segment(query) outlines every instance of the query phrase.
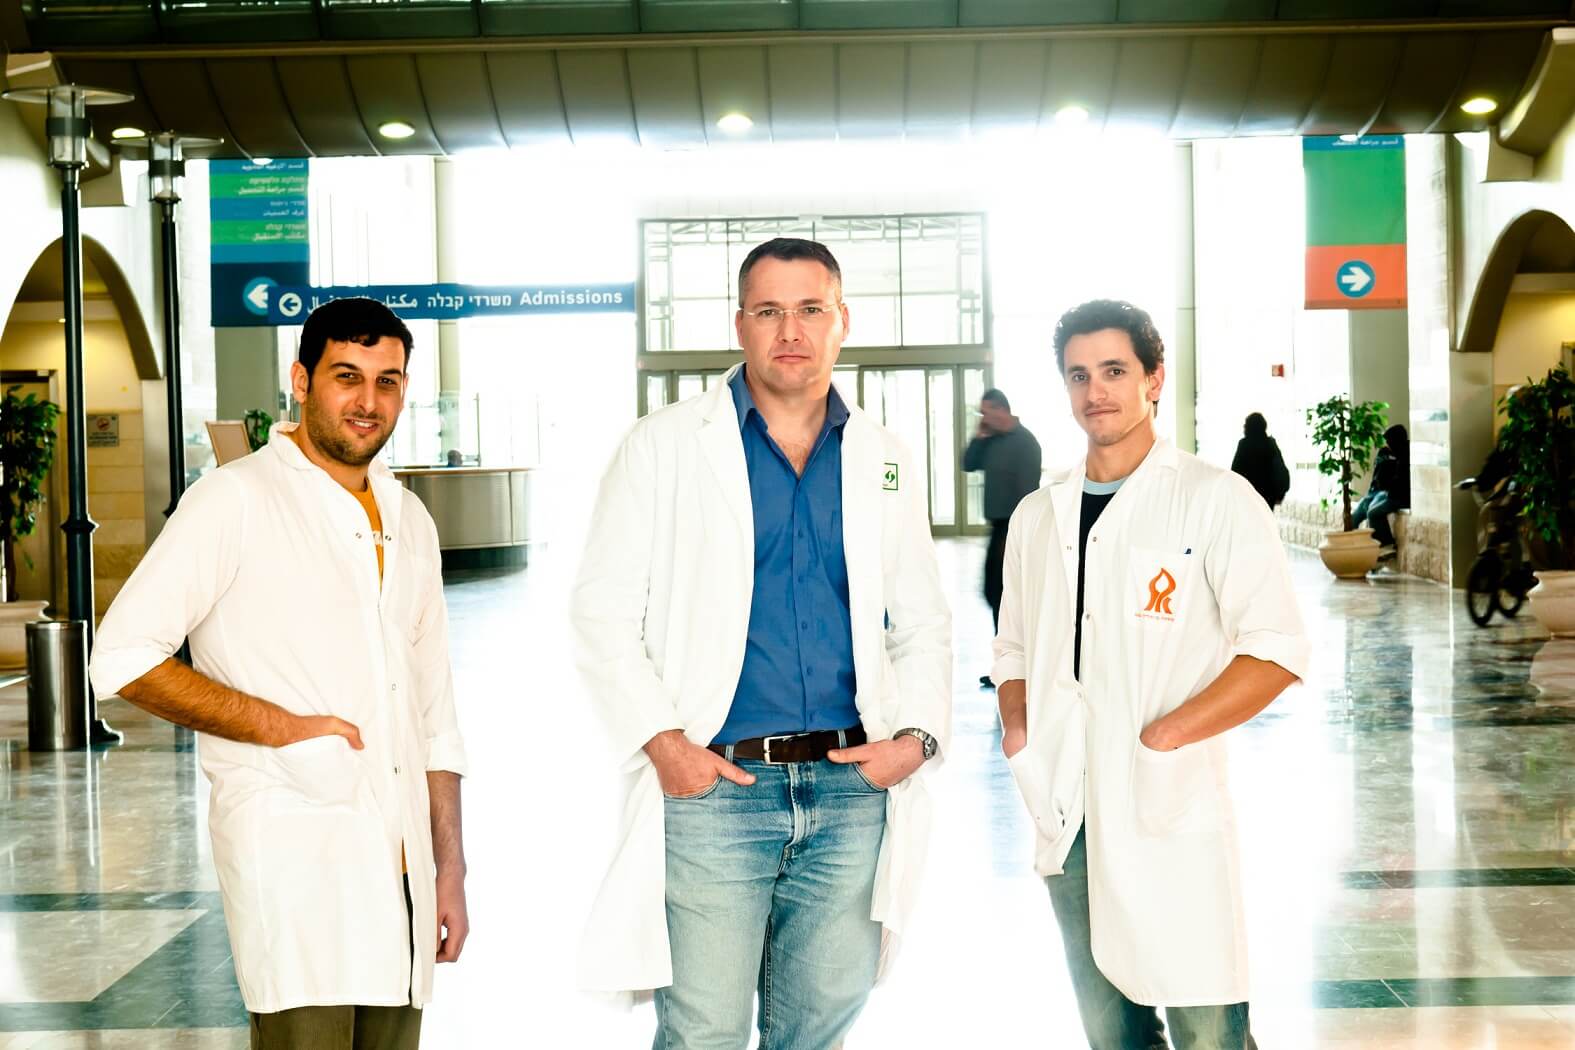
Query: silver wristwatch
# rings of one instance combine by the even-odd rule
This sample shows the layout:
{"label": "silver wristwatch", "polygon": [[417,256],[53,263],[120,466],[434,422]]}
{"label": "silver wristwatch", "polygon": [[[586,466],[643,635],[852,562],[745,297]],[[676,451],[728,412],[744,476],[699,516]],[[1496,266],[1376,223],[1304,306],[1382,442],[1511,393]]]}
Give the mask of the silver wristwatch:
{"label": "silver wristwatch", "polygon": [[934,757],[938,750],[938,743],[935,738],[923,730],[911,726],[897,730],[893,735],[893,739],[905,736],[912,736],[920,742],[924,759],[928,760]]}

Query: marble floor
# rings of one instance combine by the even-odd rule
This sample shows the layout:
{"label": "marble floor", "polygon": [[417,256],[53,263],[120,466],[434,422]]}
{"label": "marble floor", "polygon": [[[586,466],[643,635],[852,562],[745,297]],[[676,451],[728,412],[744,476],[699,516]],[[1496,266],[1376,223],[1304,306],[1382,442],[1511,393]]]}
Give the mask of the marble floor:
{"label": "marble floor", "polygon": [[[1263,1048],[1575,1048],[1575,642],[1551,642],[1527,619],[1478,630],[1467,620],[1458,593],[1394,574],[1337,584],[1311,555],[1293,556],[1314,640],[1313,675],[1233,738],[1234,788],[1243,834],[1254,975],[1253,1025]],[[8,686],[0,704],[0,1050],[245,1047],[247,1041],[207,844],[205,789],[190,736],[111,699],[103,709],[128,735],[125,747],[91,754],[32,754],[25,749],[24,687]],[[424,1033],[427,1048],[648,1047],[651,1008],[616,1013],[572,988],[576,937],[613,833],[612,774],[565,657],[564,597],[571,558],[542,549],[529,570],[455,574],[448,587],[461,711],[474,771],[464,787],[473,933],[461,964],[442,968]],[[998,749],[992,695],[976,683],[988,665],[988,613],[977,593],[983,541],[943,541],[940,549],[958,623],[955,744],[936,785],[941,811],[918,929],[846,1044],[850,1047],[1078,1047],[1082,1042],[1046,891],[1030,870],[1030,831]]]}

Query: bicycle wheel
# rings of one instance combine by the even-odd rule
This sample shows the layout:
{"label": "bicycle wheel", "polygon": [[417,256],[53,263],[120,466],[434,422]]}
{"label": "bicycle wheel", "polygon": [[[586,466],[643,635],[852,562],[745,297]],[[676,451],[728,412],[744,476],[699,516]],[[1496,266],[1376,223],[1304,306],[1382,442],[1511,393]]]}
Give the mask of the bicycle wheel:
{"label": "bicycle wheel", "polygon": [[1535,578],[1531,576],[1530,572],[1522,568],[1517,568],[1505,573],[1495,597],[1494,605],[1505,618],[1514,618],[1523,606],[1528,591],[1535,583]]}
{"label": "bicycle wheel", "polygon": [[1490,552],[1485,552],[1476,559],[1469,572],[1466,583],[1466,603],[1469,616],[1478,627],[1486,627],[1490,621],[1497,602],[1497,595],[1505,579],[1499,558]]}

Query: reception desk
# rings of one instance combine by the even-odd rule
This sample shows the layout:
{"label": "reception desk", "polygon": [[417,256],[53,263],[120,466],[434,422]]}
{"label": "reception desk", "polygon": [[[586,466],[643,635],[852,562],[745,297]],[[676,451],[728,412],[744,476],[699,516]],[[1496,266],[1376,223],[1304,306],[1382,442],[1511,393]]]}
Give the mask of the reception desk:
{"label": "reception desk", "polygon": [[534,540],[531,518],[533,469],[500,467],[415,467],[395,469],[394,475],[422,501],[436,524],[445,568],[485,567],[524,563],[527,546]]}

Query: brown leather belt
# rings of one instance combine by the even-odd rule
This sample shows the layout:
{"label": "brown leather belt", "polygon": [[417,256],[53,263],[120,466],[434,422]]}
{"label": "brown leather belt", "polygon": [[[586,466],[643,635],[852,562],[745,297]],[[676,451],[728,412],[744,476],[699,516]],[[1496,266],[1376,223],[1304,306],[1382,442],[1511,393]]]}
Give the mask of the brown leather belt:
{"label": "brown leather belt", "polygon": [[[834,730],[746,739],[733,744],[731,759],[763,761],[769,764],[783,764],[821,761],[831,749],[860,746],[866,742],[867,736],[862,726],[843,730]],[[709,750],[726,758],[729,745],[711,744]]]}

